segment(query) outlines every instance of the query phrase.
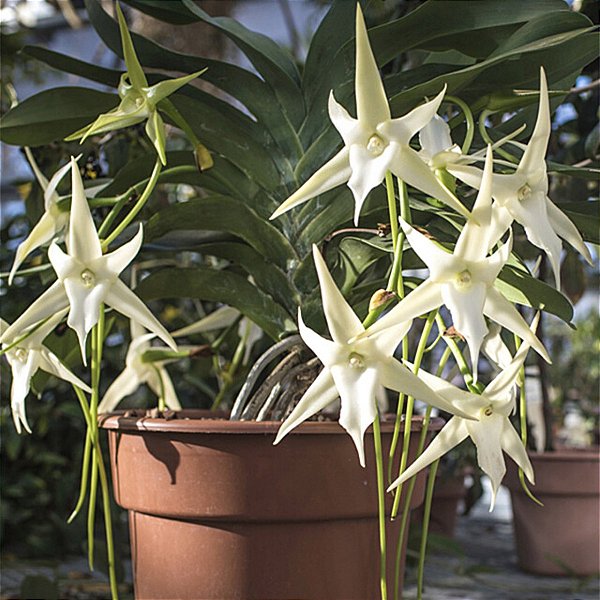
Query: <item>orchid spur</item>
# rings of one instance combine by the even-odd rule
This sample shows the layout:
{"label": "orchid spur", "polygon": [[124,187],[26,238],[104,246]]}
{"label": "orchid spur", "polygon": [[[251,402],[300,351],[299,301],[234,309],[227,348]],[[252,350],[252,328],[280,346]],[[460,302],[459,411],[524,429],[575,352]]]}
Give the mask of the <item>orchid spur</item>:
{"label": "orchid spur", "polygon": [[[68,142],[81,138],[82,144],[89,136],[125,128],[146,121],[145,131],[155,148],[162,165],[166,165],[165,141],[164,123],[157,109],[157,104],[203,73],[204,70],[181,77],[162,81],[150,87],[139,61],[120,6],[117,1],[116,7],[126,71],[121,77],[118,88],[118,94],[121,100],[120,104],[114,109],[97,117],[95,121],[65,138]],[[205,162],[203,169],[212,166],[212,160],[207,152],[202,152]],[[200,144],[196,141],[197,150]]]}
{"label": "orchid spur", "polygon": [[[494,208],[494,236],[498,238],[509,228],[514,220],[522,225],[530,242],[543,250],[548,255],[554,274],[557,288],[560,288],[560,256],[562,245],[560,238],[564,239],[580,252],[588,262],[592,263],[591,255],[575,225],[548,197],[548,180],[545,156],[551,132],[550,110],[546,77],[543,67],[540,67],[540,98],[537,119],[532,137],[525,149],[515,172],[511,174],[493,174],[492,195],[496,202]],[[449,172],[472,187],[478,188],[483,185],[483,174],[475,167],[464,165],[448,165]]]}
{"label": "orchid spur", "polygon": [[325,339],[305,325],[299,310],[299,330],[304,341],[323,363],[325,367],[305,393],[287,419],[281,425],[274,443],[278,443],[295,427],[337,399],[341,397],[340,423],[352,438],[357,449],[361,466],[365,467],[364,442],[364,433],[377,417],[377,401],[384,392],[384,387],[411,395],[443,410],[470,418],[452,403],[431,390],[432,389],[392,356],[401,338],[407,333],[411,322],[402,322],[375,335],[349,343],[349,339],[365,332],[364,327],[335,284],[317,247],[313,245],[313,256],[320,284],[324,312],[332,340]]}
{"label": "orchid spur", "polygon": [[370,328],[372,335],[445,304],[451,313],[455,327],[466,340],[469,348],[473,371],[476,378],[478,358],[482,342],[488,330],[484,315],[526,340],[546,360],[550,362],[549,356],[541,343],[531,331],[514,306],[493,287],[496,277],[509,258],[512,244],[512,237],[488,258],[488,249],[497,240],[490,238],[492,213],[491,193],[492,187],[492,150],[488,147],[482,183],[473,210],[473,220],[467,221],[458,239],[453,253],[448,252],[401,219],[401,226],[412,248],[428,267],[430,272],[429,278],[409,294],[396,306]]}
{"label": "orchid spur", "polygon": [[[477,449],[478,464],[491,480],[492,492],[490,511],[493,509],[497,492],[506,471],[503,451],[507,453],[523,471],[530,482],[534,484],[534,472],[525,448],[509,419],[515,407],[514,389],[530,347],[526,341],[520,347],[508,366],[489,383],[481,395],[472,394],[425,372],[419,373],[426,383],[442,396],[453,401],[477,420],[466,420],[459,416],[452,417],[426,449],[389,487],[388,491],[393,490],[466,439],[470,436]],[[534,332],[540,315],[533,320],[532,328]]]}
{"label": "orchid spur", "polygon": [[[21,424],[29,434],[31,430],[26,417],[25,400],[30,389],[31,379],[39,368],[78,387],[86,392],[91,394],[91,389],[65,366],[54,353],[41,343],[58,324],[66,314],[66,309],[57,313],[33,330],[22,332],[15,332],[14,338],[8,338],[1,344],[12,371],[11,400],[11,406],[13,419],[17,432],[22,433]],[[0,319],[0,334],[5,334],[9,327],[7,323]]]}
{"label": "orchid spur", "polygon": [[58,280],[45,292],[10,326],[0,339],[2,343],[65,308],[70,307],[67,323],[77,333],[83,360],[86,365],[85,343],[88,333],[98,321],[101,303],[105,303],[154,333],[172,348],[176,350],[176,345],[171,336],[136,295],[117,277],[138,253],[142,242],[142,225],[132,240],[110,253],[103,255],[100,242],[84,191],[83,184],[76,161],[71,158],[72,184],[72,198],[68,236],[66,240],[66,254],[55,241],[49,246],[49,259],[58,276]]}
{"label": "orchid spur", "polygon": [[330,119],[342,137],[345,145],[340,152],[313,174],[300,188],[278,207],[271,217],[273,219],[316,196],[347,182],[355,198],[354,220],[357,225],[361,210],[368,193],[384,180],[387,170],[417,189],[444,202],[465,216],[469,215],[468,211],[448,189],[436,178],[427,165],[408,144],[413,136],[433,119],[443,99],[445,88],[432,100],[414,109],[403,117],[392,119],[385,91],[369,41],[360,5],[356,5],[356,67],[355,90],[357,118],[352,118],[343,106],[338,103],[331,92],[328,105]]}

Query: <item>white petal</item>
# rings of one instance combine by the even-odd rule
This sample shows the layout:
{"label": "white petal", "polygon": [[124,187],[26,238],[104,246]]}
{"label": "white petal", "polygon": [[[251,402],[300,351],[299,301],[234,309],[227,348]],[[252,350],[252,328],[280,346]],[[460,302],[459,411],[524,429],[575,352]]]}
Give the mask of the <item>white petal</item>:
{"label": "white petal", "polygon": [[117,279],[113,283],[106,297],[105,302],[122,314],[136,321],[150,331],[154,333],[168,345],[172,349],[177,351],[177,346],[168,332],[152,314],[142,301],[121,281]]}
{"label": "white petal", "polygon": [[368,338],[375,346],[377,353],[385,357],[392,357],[397,347],[407,334],[412,324],[412,320],[397,323],[372,334],[370,329],[366,331]]}
{"label": "white petal", "polygon": [[356,19],[356,59],[355,82],[355,92],[357,108],[357,116],[360,124],[374,130],[378,123],[390,119],[389,105],[379,72],[369,41],[360,5],[357,2]]}
{"label": "white petal", "polygon": [[593,261],[589,250],[585,244],[580,233],[572,222],[565,213],[561,210],[548,198],[546,198],[546,206],[548,218],[552,227],[557,234],[577,250],[585,259],[591,265]]}
{"label": "white petal", "polygon": [[523,471],[529,481],[533,484],[535,483],[534,472],[533,468],[526,450],[521,439],[509,421],[505,419],[501,437],[502,448],[515,462]]}
{"label": "white petal", "polygon": [[512,231],[510,231],[508,240],[495,253],[488,257],[477,262],[469,263],[468,267],[474,280],[485,283],[487,286],[491,286],[495,281],[500,272],[509,259],[512,248]]}
{"label": "white petal", "polygon": [[18,268],[29,254],[36,249],[52,240],[57,234],[56,220],[50,214],[46,212],[42,216],[38,222],[31,231],[27,238],[18,246],[13,264],[9,276],[8,282],[10,286]]}
{"label": "white petal", "polygon": [[461,265],[462,261],[458,260],[454,255],[444,250],[434,242],[400,218],[400,224],[412,248],[430,270],[430,279],[437,282],[449,280],[462,270]]}
{"label": "white petal", "polygon": [[501,334],[502,328],[496,323],[491,323],[488,327],[489,331],[483,342],[482,351],[490,361],[496,365],[501,370],[507,367],[512,360],[512,356],[508,348],[502,339]]}
{"label": "white petal", "polygon": [[345,146],[340,152],[318,170],[295,192],[277,208],[270,218],[273,219],[293,208],[348,181],[350,177],[351,171],[349,161],[349,151]]}
{"label": "white petal", "polygon": [[2,335],[0,342],[4,343],[9,342],[21,336],[26,330],[49,317],[61,311],[67,307],[69,303],[61,281],[57,281],[45,292],[11,325],[6,330]]}
{"label": "white petal", "polygon": [[171,378],[167,370],[163,367],[158,369],[162,382],[162,388],[164,391],[164,398],[166,406],[172,410],[181,410],[181,405]]}
{"label": "white petal", "polygon": [[545,164],[544,159],[546,152],[551,131],[551,123],[547,84],[545,73],[542,66],[540,69],[540,96],[538,114],[534,131],[523,154],[518,168],[519,172],[528,173],[533,173],[542,169],[545,174]]}
{"label": "white petal", "polygon": [[421,455],[389,486],[387,492],[391,491],[408,480],[415,475],[421,470],[426,467],[463,441],[468,435],[464,420],[459,417],[452,417],[433,440]]}
{"label": "white petal", "polygon": [[205,317],[187,326],[177,330],[171,333],[173,338],[188,336],[198,333],[202,333],[212,331],[216,329],[223,329],[230,326],[241,314],[239,310],[229,306],[222,306]]}
{"label": "white petal", "polygon": [[321,410],[336,399],[339,395],[330,372],[325,368],[317,377],[307,390],[291,413],[282,424],[278,431],[274,444],[278,444],[291,430]]}
{"label": "white petal", "polygon": [[484,314],[492,319],[518,336],[525,341],[549,363],[551,362],[549,355],[541,342],[532,332],[523,318],[512,304],[502,296],[500,292],[493,288],[489,288],[484,307]]}
{"label": "white petal", "polygon": [[492,183],[493,167],[491,146],[488,145],[481,185],[472,212],[472,218],[468,219],[457,241],[454,254],[470,261],[478,261],[485,257],[490,246],[490,231],[492,211]]}
{"label": "white petal", "polygon": [[349,338],[356,336],[365,330],[360,320],[346,301],[340,291],[337,287],[317,246],[313,244],[312,248],[314,261],[319,281],[324,313],[332,339],[338,343],[345,344]]}
{"label": "white petal", "polygon": [[427,383],[421,378],[422,370],[417,376],[405,366],[395,359],[390,359],[387,361],[382,361],[377,365],[377,369],[380,383],[385,387],[398,392],[403,393],[416,399],[425,402],[434,407],[450,413],[469,418],[470,416],[459,409],[457,404],[443,397],[431,389]]}
{"label": "white petal", "polygon": [[56,242],[53,242],[50,246],[48,252],[48,258],[60,281],[62,281],[69,277],[79,277],[86,267],[77,259],[64,252]]}
{"label": "white petal", "polygon": [[[58,196],[56,190],[60,182],[69,170],[71,167],[71,163],[69,162],[64,165],[51,177],[50,182],[46,181],[46,185],[44,185],[37,172],[36,175],[44,191],[45,209],[48,211],[55,206],[58,199]],[[80,155],[74,159],[77,161],[81,155]],[[33,168],[35,163],[31,163]]]}
{"label": "white petal", "polygon": [[477,379],[478,363],[479,352],[484,338],[488,331],[483,314],[483,307],[485,302],[487,287],[484,283],[473,282],[468,289],[464,291],[456,288],[454,284],[450,283],[442,285],[441,290],[443,300],[452,315],[453,323],[458,332],[465,337],[470,353],[472,368],[475,379]]}
{"label": "white petal", "polygon": [[471,216],[469,212],[449,189],[443,185],[434,175],[427,164],[421,159],[416,151],[409,147],[400,145],[399,150],[393,157],[393,162],[389,165],[389,169],[398,177],[413,187],[443,202],[467,218]]}
{"label": "white petal", "polygon": [[338,362],[341,350],[340,345],[330,340],[324,338],[305,325],[299,308],[298,315],[299,333],[306,344],[315,354],[321,361],[324,365],[328,367]]}
{"label": "white petal", "polygon": [[102,257],[102,262],[109,273],[113,275],[119,275],[125,269],[138,253],[142,244],[143,238],[143,228],[141,222],[137,234],[129,241],[118,248]]}
{"label": "white petal", "polygon": [[98,413],[107,413],[114,410],[123,398],[133,393],[142,383],[139,378],[137,373],[132,369],[126,367],[110,385],[98,407]]}
{"label": "white petal", "polygon": [[445,85],[443,90],[433,99],[417,107],[402,117],[393,119],[386,123],[383,127],[381,131],[385,136],[396,141],[402,146],[407,147],[412,137],[418,132],[428,125],[435,116],[443,99],[446,89]]}
{"label": "white petal", "polygon": [[72,194],[69,231],[67,239],[67,247],[69,254],[84,263],[90,262],[102,255],[101,246],[85,193],[81,175],[77,164],[73,157],[71,161],[72,183]]}
{"label": "white petal", "polygon": [[333,365],[330,370],[341,399],[340,423],[352,437],[358,453],[361,466],[365,467],[364,442],[364,434],[366,430],[373,422],[377,415],[376,398],[380,385],[377,379],[377,370],[373,368],[353,368],[347,365]]}
{"label": "white petal", "polygon": [[480,467],[489,476],[492,486],[492,498],[490,512],[494,505],[497,491],[506,471],[505,461],[502,452],[502,444],[501,439],[504,426],[507,419],[502,415],[494,413],[488,416],[483,416],[479,422],[465,421],[466,427],[469,434],[476,446],[477,450],[477,460]]}
{"label": "white petal", "polygon": [[364,130],[359,121],[351,117],[346,109],[336,101],[332,90],[329,95],[328,106],[328,110],[330,119],[344,141],[345,145],[349,146],[354,143],[360,142],[364,135]]}
{"label": "white petal", "polygon": [[25,399],[29,392],[31,379],[38,369],[39,363],[39,353],[34,350],[30,350],[27,355],[25,362],[15,359],[10,361],[13,378],[11,388],[11,407],[13,419],[17,432],[21,434],[21,423],[29,433],[32,433],[26,418]]}
{"label": "white petal", "polygon": [[60,361],[56,355],[46,348],[42,348],[40,351],[40,368],[57,377],[75,385],[91,395],[92,391],[90,387],[73,373]]}
{"label": "white petal", "polygon": [[421,147],[430,158],[441,152],[445,151],[453,146],[450,129],[446,121],[435,113],[431,120],[420,131],[419,136],[419,140]]}

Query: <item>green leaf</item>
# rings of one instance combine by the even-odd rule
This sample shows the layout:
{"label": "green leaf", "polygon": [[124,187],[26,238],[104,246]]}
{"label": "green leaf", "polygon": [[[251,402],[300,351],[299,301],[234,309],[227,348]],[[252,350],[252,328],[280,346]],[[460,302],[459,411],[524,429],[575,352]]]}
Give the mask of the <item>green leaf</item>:
{"label": "green leaf", "polygon": [[529,275],[524,269],[507,264],[500,273],[495,283],[495,287],[511,302],[522,304],[554,314],[569,324],[573,317],[573,307],[567,298],[553,287]]}
{"label": "green leaf", "polygon": [[121,0],[125,3],[136,9],[162,21],[176,25],[182,25],[194,23],[196,19],[182,3],[178,0],[170,0],[166,2],[163,0]]}
{"label": "green leaf", "polygon": [[296,330],[296,325],[284,309],[256,287],[249,283],[246,278],[226,270],[217,270],[206,267],[196,267],[192,269],[165,269],[152,274],[143,280],[135,290],[146,301],[157,299],[190,298],[206,301],[219,302],[235,307],[260,327],[276,341],[287,333]]}
{"label": "green leaf", "polygon": [[584,202],[574,202],[562,203],[558,205],[560,209],[564,211],[573,222],[581,234],[584,240],[596,244],[600,244],[600,229],[599,225],[600,219],[600,201],[596,199]]}
{"label": "green leaf", "polygon": [[93,121],[100,113],[107,112],[116,106],[119,100],[117,96],[91,89],[78,87],[60,87],[43,91],[23,101],[6,113],[0,121],[0,140],[8,144],[24,146],[38,146],[61,140],[69,134]]}
{"label": "green leaf", "polygon": [[288,261],[295,259],[295,252],[287,240],[279,230],[244,204],[230,197],[214,195],[202,198],[196,198],[184,203],[174,204],[156,213],[149,221],[145,230],[145,238],[146,242],[159,241],[163,237],[178,231],[206,232],[211,231],[232,234],[245,241],[263,256],[286,271]]}

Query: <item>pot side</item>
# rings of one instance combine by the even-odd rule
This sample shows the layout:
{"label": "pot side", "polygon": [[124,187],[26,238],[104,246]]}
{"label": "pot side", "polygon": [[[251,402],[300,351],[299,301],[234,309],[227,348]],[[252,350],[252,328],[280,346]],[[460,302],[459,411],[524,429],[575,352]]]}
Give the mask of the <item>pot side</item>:
{"label": "pot side", "polygon": [[542,508],[526,496],[520,485],[517,467],[510,465],[505,482],[511,493],[515,536],[519,566],[525,571],[544,575],[589,576],[600,572],[599,544],[600,536],[600,464],[598,451],[561,450],[554,452],[529,454],[535,473],[536,485],[531,487],[532,493],[544,504]]}
{"label": "pot side", "polygon": [[[376,477],[372,432],[365,436],[367,468],[361,469],[352,440],[336,422],[308,422],[299,426],[276,447],[272,445],[279,422],[234,422],[223,419],[201,418],[203,411],[183,411],[179,418],[171,420],[119,416],[101,417],[101,426],[108,430],[115,500],[129,512],[135,592],[138,599],[269,599],[368,600],[379,596],[379,544]],[[388,582],[393,582],[393,557],[400,519],[388,524]],[[417,479],[411,509],[423,501],[425,473]],[[386,457],[392,438],[393,422],[383,422],[382,441]],[[422,422],[413,420],[410,452],[414,457]],[[436,419],[431,430],[439,429],[443,423]],[[388,493],[388,512],[393,497]]]}

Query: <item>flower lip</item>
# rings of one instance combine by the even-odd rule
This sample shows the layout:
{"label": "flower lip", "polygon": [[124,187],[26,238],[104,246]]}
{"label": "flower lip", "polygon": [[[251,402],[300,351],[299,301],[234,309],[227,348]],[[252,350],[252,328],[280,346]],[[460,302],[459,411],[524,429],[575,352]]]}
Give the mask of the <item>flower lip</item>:
{"label": "flower lip", "polygon": [[28,354],[28,352],[25,348],[19,347],[14,350],[14,357],[21,362],[26,362]]}
{"label": "flower lip", "polygon": [[532,193],[532,189],[528,183],[525,183],[523,186],[518,189],[517,194],[518,200],[521,201],[525,200],[530,197]]}
{"label": "flower lip", "polygon": [[96,276],[90,269],[86,269],[81,272],[80,277],[85,287],[88,288],[94,287],[96,280]]}
{"label": "flower lip", "polygon": [[378,156],[382,154],[389,143],[378,134],[373,134],[369,139],[366,146],[367,150],[370,154],[374,156]]}
{"label": "flower lip", "polygon": [[348,364],[351,368],[356,369],[365,369],[365,362],[364,358],[360,353],[352,352],[348,358]]}
{"label": "flower lip", "polygon": [[472,276],[469,270],[466,269],[457,274],[455,281],[456,286],[460,289],[464,289],[470,287],[472,280]]}

